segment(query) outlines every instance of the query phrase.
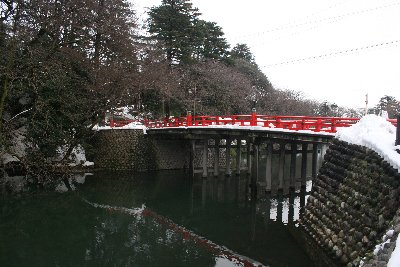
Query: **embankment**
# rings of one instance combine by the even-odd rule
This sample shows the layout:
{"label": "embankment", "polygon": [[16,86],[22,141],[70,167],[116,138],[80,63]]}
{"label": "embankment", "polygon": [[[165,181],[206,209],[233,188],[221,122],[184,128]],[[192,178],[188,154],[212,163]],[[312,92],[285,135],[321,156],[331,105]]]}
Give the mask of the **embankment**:
{"label": "embankment", "polygon": [[[321,256],[319,260],[321,266],[328,266],[334,264],[345,266],[359,266],[362,260],[365,266],[386,266],[391,254],[395,247],[396,239],[400,231],[399,197],[400,193],[400,173],[388,164],[375,152],[362,146],[351,144],[335,139],[326,154],[324,163],[314,184],[312,192],[307,204],[301,224],[308,236],[304,241],[310,254],[315,254],[315,246],[322,247],[331,261],[325,261]],[[319,255],[313,255],[314,259]]]}

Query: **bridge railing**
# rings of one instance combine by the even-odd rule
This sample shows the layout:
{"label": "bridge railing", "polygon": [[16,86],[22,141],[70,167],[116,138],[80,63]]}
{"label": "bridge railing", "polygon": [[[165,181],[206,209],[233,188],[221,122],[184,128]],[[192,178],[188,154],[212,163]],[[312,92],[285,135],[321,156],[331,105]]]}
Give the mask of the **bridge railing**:
{"label": "bridge railing", "polygon": [[[359,118],[326,117],[304,116],[275,116],[261,115],[253,113],[249,115],[206,116],[201,115],[195,116],[188,114],[187,116],[166,118],[162,120],[144,120],[139,122],[149,128],[159,128],[182,127],[202,127],[211,126],[230,125],[234,127],[247,126],[253,126],[284,129],[296,131],[303,130],[307,130],[315,132],[322,132],[335,133],[337,128],[348,127],[358,122]],[[110,127],[120,127],[128,124],[132,122],[138,122],[140,121],[128,120],[121,121],[110,121]],[[396,119],[389,119],[388,121],[395,125],[396,125],[397,121]]]}
{"label": "bridge railing", "polygon": [[255,115],[240,115],[218,116],[188,116],[176,118],[165,119],[161,121],[150,121],[145,125],[149,128],[185,127],[229,125],[236,126],[255,126],[271,128],[276,128],[292,130],[310,130],[316,132],[336,132],[336,128],[341,127],[347,127],[353,125],[360,120],[357,118],[321,117],[291,116],[279,116]]}
{"label": "bridge railing", "polygon": [[128,119],[122,120],[117,120],[111,119],[109,123],[111,128],[118,127],[122,127],[131,123],[136,122],[142,123],[141,121],[135,120],[126,120]]}

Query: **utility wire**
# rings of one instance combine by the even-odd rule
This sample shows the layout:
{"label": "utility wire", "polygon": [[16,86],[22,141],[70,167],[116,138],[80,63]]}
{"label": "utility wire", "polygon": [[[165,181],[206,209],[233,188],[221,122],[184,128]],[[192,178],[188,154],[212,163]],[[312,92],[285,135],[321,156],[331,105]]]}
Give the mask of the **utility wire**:
{"label": "utility wire", "polygon": [[297,22],[298,21],[303,20],[314,17],[324,12],[329,10],[334,9],[339,6],[345,4],[347,4],[355,0],[344,0],[329,6],[325,8],[320,9],[310,14],[296,20],[289,23],[287,24],[296,24]]}
{"label": "utility wire", "polygon": [[[278,28],[282,28],[287,26],[289,28],[293,25],[297,25],[301,23],[301,21],[302,21],[313,18],[320,14],[324,12],[335,8],[343,4],[347,4],[355,0],[345,0],[329,6],[318,10],[310,14],[298,19],[292,21],[280,26],[278,26]],[[297,31],[293,33],[292,34],[279,36],[268,40],[269,41],[273,40],[277,40],[285,38],[302,33],[303,31]],[[259,36],[265,32],[257,32],[259,33],[255,33],[242,35],[239,37],[234,39],[240,39],[243,37]],[[321,25],[315,24],[310,28],[306,29],[306,31],[312,30],[320,26]],[[333,19],[330,21],[327,22],[329,23],[334,23],[338,21],[338,19]],[[271,31],[273,30],[272,28]]]}
{"label": "utility wire", "polygon": [[293,24],[288,24],[276,27],[262,32],[244,35],[240,36],[243,38],[244,37],[257,36],[268,34],[268,33],[280,31],[292,28],[296,28],[307,25],[324,22],[328,21],[335,20],[337,21],[346,17],[358,15],[390,7],[398,5],[400,5],[399,1],[388,4],[376,7],[347,13],[338,16],[334,16],[320,19],[316,20],[312,20],[301,23]]}
{"label": "utility wire", "polygon": [[[307,28],[300,31],[296,31],[289,34],[277,36],[277,37],[265,39],[261,42],[258,42],[257,40],[257,45],[264,45],[269,44],[272,42],[278,41],[283,39],[287,39],[292,37],[297,36],[303,33],[312,31],[320,27],[322,25],[318,24],[314,24],[316,25],[309,25],[311,26]],[[338,21],[339,20],[334,20],[327,22],[328,23],[334,23]]]}
{"label": "utility wire", "polygon": [[386,46],[400,43],[400,39],[398,40],[397,40],[386,42],[370,45],[362,47],[355,48],[344,50],[328,53],[316,56],[312,56],[303,58],[290,60],[272,64],[270,64],[262,66],[263,67],[270,67],[284,65],[293,64],[302,62],[310,60],[315,60],[323,58],[332,56],[341,55],[352,53],[362,50]]}

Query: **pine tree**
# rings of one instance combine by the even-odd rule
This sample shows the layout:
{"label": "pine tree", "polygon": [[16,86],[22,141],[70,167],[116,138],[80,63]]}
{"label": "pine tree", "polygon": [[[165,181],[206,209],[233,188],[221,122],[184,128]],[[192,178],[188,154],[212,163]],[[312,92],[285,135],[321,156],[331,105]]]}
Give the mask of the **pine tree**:
{"label": "pine tree", "polygon": [[197,43],[196,56],[198,60],[207,59],[227,59],[228,53],[229,45],[224,37],[224,34],[221,27],[214,22],[210,22],[202,20],[198,20],[196,24],[196,37]]}
{"label": "pine tree", "polygon": [[197,8],[193,7],[192,3],[188,0],[163,0],[161,5],[150,9],[148,22],[149,26],[149,32],[154,35],[156,39],[162,42],[165,47],[166,58],[170,64],[191,63],[207,59],[223,59],[227,57],[229,45],[224,37],[223,29],[214,22],[210,22],[199,19],[200,14]]}
{"label": "pine tree", "polygon": [[384,95],[386,96],[381,97],[379,101],[379,102],[374,109],[375,109],[376,113],[381,113],[382,111],[386,111],[391,119],[393,119],[397,117],[397,116],[400,112],[400,102],[396,100],[396,98],[392,96]]}
{"label": "pine tree", "polygon": [[254,63],[254,57],[250,50],[250,48],[245,44],[236,44],[235,46],[230,53],[232,59],[242,59],[252,63]]}
{"label": "pine tree", "polygon": [[160,41],[164,42],[167,60],[172,64],[174,64],[182,62],[187,63],[191,61],[192,56],[194,49],[193,43],[195,38],[195,25],[199,15],[198,9],[193,7],[192,3],[188,0],[163,0],[161,5],[150,9],[149,16],[149,32],[154,35]]}

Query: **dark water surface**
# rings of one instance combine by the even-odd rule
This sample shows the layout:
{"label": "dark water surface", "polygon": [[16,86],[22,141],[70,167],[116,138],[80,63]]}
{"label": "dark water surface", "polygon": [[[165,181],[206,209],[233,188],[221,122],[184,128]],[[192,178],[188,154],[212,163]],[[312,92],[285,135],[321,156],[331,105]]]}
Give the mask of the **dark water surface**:
{"label": "dark water surface", "polygon": [[273,267],[310,267],[314,266],[291,234],[299,230],[295,225],[299,215],[300,206],[304,205],[305,196],[296,195],[253,201],[248,193],[247,178],[243,177],[198,178],[190,179],[181,171],[136,174],[122,173],[98,173],[89,176],[70,179],[68,185],[62,182],[53,190],[7,196],[0,197],[0,266],[216,266],[220,267],[237,266],[250,266],[260,264]]}

